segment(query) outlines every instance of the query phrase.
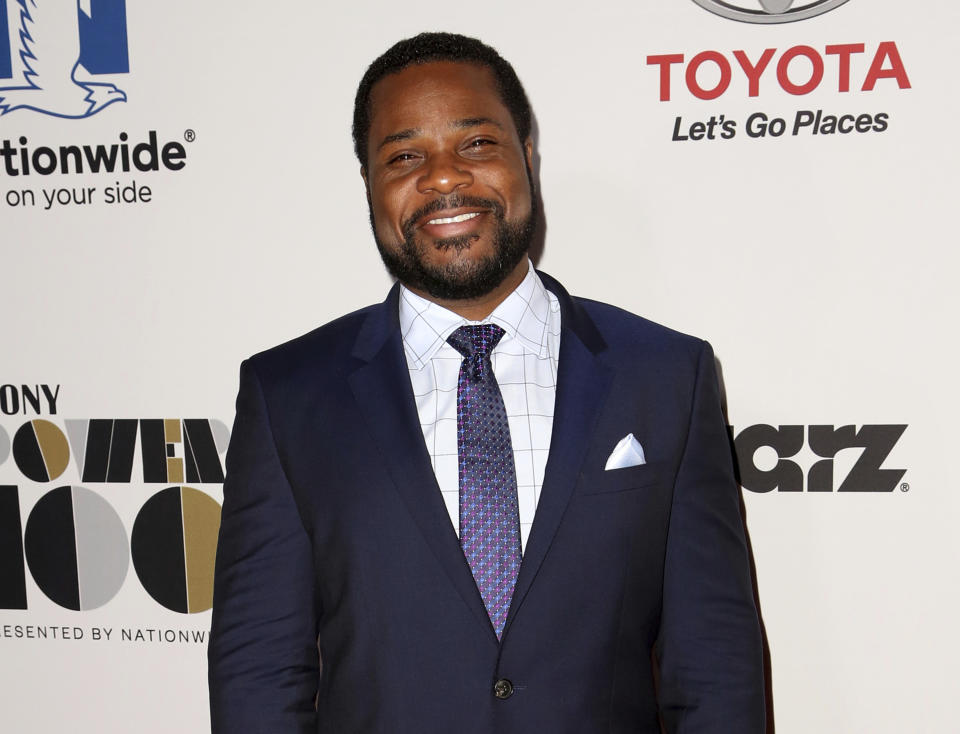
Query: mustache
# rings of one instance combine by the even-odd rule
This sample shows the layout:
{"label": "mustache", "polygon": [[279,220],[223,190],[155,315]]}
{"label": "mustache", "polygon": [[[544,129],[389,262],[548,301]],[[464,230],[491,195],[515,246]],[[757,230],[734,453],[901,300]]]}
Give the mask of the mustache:
{"label": "mustache", "polygon": [[442,196],[428,203],[414,211],[402,224],[402,229],[405,235],[412,236],[416,223],[424,217],[444,210],[465,207],[471,207],[491,209],[498,218],[503,218],[503,208],[500,203],[491,199],[460,194],[455,194],[448,196]]}

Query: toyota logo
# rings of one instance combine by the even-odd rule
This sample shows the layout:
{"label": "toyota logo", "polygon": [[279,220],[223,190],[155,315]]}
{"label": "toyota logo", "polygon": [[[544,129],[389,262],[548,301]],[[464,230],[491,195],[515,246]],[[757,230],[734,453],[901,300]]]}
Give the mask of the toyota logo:
{"label": "toyota logo", "polygon": [[848,0],[817,0],[805,2],[794,2],[794,0],[760,0],[733,2],[727,2],[723,0],[693,0],[696,4],[713,13],[732,20],[753,23],[764,24],[793,22],[810,18],[826,13],[844,4]]}

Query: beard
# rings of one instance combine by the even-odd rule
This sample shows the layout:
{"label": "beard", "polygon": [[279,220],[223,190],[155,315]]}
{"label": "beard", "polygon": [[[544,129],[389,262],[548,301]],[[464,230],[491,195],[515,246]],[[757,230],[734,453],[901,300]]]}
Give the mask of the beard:
{"label": "beard", "polygon": [[[385,266],[392,276],[411,289],[423,291],[435,299],[450,300],[474,299],[490,293],[502,283],[527,254],[534,234],[536,221],[536,198],[531,195],[531,209],[528,216],[515,221],[507,221],[501,203],[489,199],[455,194],[438,198],[413,213],[402,225],[403,241],[397,245],[388,245],[378,238],[371,208],[370,218],[377,247]],[[425,256],[430,247],[443,251],[453,249],[459,254],[480,237],[472,234],[436,240],[430,243],[417,239],[415,222],[432,213],[460,207],[474,207],[490,210],[495,222],[492,252],[484,257],[470,260],[459,258],[452,262],[440,265],[430,264]]]}

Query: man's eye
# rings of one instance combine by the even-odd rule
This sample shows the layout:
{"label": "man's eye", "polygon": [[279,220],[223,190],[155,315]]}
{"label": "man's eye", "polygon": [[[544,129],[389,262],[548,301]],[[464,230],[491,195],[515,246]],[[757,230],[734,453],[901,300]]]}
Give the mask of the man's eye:
{"label": "man's eye", "polygon": [[471,140],[468,147],[475,148],[481,148],[485,146],[495,144],[493,140],[482,138]]}
{"label": "man's eye", "polygon": [[404,163],[412,160],[416,157],[411,153],[400,153],[389,159],[388,163],[391,164]]}

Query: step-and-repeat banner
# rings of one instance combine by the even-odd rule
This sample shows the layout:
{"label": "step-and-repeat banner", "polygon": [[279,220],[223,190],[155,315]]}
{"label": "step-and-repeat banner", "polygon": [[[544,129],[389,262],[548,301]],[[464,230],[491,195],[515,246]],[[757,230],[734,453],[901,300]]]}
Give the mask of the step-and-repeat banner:
{"label": "step-and-repeat banner", "polygon": [[955,37],[960,11],[950,0],[661,0],[566,4],[493,0],[482,6],[425,2],[284,3],[0,0],[0,691],[0,729],[11,732],[199,732],[208,729],[205,653],[223,475],[240,359],[382,297],[389,285],[370,236],[363,189],[349,134],[354,89],[368,63],[397,39],[425,30],[451,30],[481,37],[511,59],[527,88],[536,114],[536,164],[547,224],[539,265],[575,293],[611,302],[714,343],[738,462],[769,656],[770,705],[779,734],[944,732],[956,729],[960,606],[956,533],[960,504],[953,470],[960,398],[955,383],[958,256],[955,223],[958,166]]}

